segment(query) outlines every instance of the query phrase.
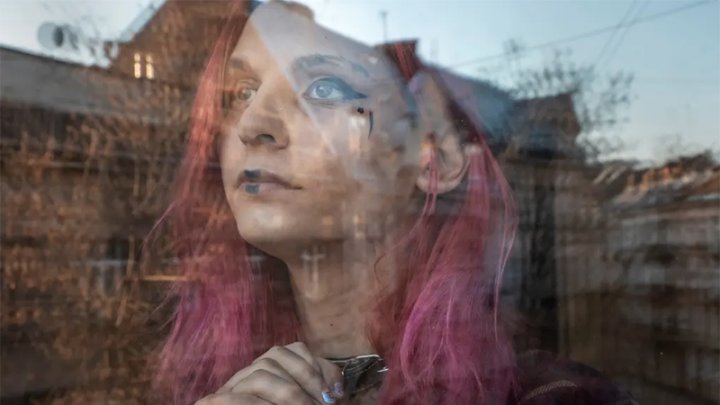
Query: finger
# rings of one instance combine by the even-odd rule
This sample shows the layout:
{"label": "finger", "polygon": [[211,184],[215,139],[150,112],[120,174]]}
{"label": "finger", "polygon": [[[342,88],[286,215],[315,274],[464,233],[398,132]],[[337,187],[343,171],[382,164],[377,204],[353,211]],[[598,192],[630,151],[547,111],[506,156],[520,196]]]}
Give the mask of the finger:
{"label": "finger", "polygon": [[237,394],[248,394],[253,395],[277,405],[288,405],[292,404],[309,405],[316,405],[316,401],[294,382],[289,382],[267,370],[258,369],[233,388]]}
{"label": "finger", "polygon": [[344,396],[344,390],[343,383],[344,379],[340,367],[325,359],[321,358],[315,358],[320,367],[322,372],[323,378],[329,385],[335,398],[340,398]]}
{"label": "finger", "polygon": [[322,373],[321,367],[317,361],[316,357],[312,354],[306,344],[302,342],[295,342],[284,347],[296,354],[302,358],[315,369],[318,373]]}
{"label": "finger", "polygon": [[257,369],[254,363],[252,365],[240,370],[233,375],[223,386],[216,391],[217,394],[221,394],[229,392],[241,381]]}
{"label": "finger", "polygon": [[274,405],[273,403],[251,394],[229,393],[225,393],[223,394],[215,394],[204,398],[196,403],[194,405]]}
{"label": "finger", "polygon": [[334,396],[338,398],[343,397],[343,377],[341,371],[341,369],[331,362],[313,355],[307,346],[302,342],[296,342],[286,346],[287,349],[300,356],[314,367],[323,377],[323,379]]}
{"label": "finger", "polygon": [[[221,388],[217,390],[217,393],[231,392],[234,386],[235,386],[241,381],[255,371],[269,365],[262,363],[263,359],[268,359],[267,354],[275,348],[272,348],[262,355],[246,368],[240,370],[233,375]],[[280,367],[277,367],[277,361],[272,361],[274,362],[265,368],[269,370],[274,370],[275,374],[289,381],[295,381],[292,377]]]}
{"label": "finger", "polygon": [[[284,380],[289,383],[296,383],[294,378],[275,360],[268,357],[259,359],[251,365],[252,371],[246,375],[249,375],[258,370],[263,370],[268,371]],[[235,387],[240,384],[242,384],[243,380],[239,380],[238,383],[231,387],[230,392],[235,391]]]}
{"label": "finger", "polygon": [[[271,402],[256,396],[252,396],[240,394],[238,397],[233,396],[234,402],[231,404],[235,405],[244,404],[246,403],[242,401],[247,401],[248,405],[275,405]],[[234,395],[236,394],[231,394]]]}
{"label": "finger", "polygon": [[[340,398],[343,396],[342,385],[342,377],[338,370],[338,374],[341,378],[337,380],[339,384],[334,383],[329,386],[326,385],[325,381],[320,381],[320,396],[316,395],[317,391],[312,392],[307,390],[305,383],[300,382],[294,377],[288,373],[274,360],[270,358],[267,358],[262,361],[269,363],[262,369],[266,369],[287,380],[295,382],[303,388],[309,395],[314,396],[316,400],[320,403],[328,404],[333,403],[335,398]],[[328,373],[329,376],[334,376],[331,369]],[[338,369],[331,362],[329,366]]]}
{"label": "finger", "polygon": [[[329,384],[324,380],[321,368],[318,363],[314,366],[303,357],[286,347],[282,347],[278,346],[267,352],[265,356],[276,361],[294,380],[298,385],[320,403],[334,403],[331,389]],[[312,355],[309,360],[314,361]]]}

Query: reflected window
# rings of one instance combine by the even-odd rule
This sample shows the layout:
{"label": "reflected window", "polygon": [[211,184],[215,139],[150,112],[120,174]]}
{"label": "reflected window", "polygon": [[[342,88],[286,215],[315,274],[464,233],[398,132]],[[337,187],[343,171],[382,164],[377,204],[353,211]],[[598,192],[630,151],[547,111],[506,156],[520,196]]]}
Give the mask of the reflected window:
{"label": "reflected window", "polygon": [[134,78],[138,78],[142,77],[142,72],[141,57],[140,53],[135,52],[134,57]]}
{"label": "reflected window", "polygon": [[135,52],[133,56],[133,74],[135,78],[146,78],[151,80],[155,78],[155,69],[153,56],[150,54],[143,54],[139,52]]}
{"label": "reflected window", "polygon": [[152,55],[148,54],[145,58],[146,76],[149,79],[154,79],[155,75],[155,74]]}

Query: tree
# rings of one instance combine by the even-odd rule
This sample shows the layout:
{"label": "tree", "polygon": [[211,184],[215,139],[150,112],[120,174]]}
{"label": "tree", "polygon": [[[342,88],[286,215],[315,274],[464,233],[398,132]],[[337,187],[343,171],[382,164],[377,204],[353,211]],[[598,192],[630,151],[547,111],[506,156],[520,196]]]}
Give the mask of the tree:
{"label": "tree", "polygon": [[588,159],[595,160],[623,149],[623,144],[619,139],[609,134],[626,120],[622,110],[631,103],[631,87],[634,75],[622,71],[602,73],[595,64],[578,64],[573,61],[572,50],[555,50],[550,60],[537,67],[526,67],[524,63],[527,56],[526,47],[518,39],[510,39],[505,44],[504,77],[498,77],[494,80],[500,87],[504,87],[517,99],[527,99],[567,94],[571,95],[582,133],[578,140]]}

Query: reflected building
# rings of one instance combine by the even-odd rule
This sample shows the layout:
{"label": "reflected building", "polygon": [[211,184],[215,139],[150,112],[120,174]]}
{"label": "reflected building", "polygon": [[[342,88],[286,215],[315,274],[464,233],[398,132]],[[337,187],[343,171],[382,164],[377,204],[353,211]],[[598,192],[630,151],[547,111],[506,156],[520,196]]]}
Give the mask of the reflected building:
{"label": "reflected building", "polygon": [[506,174],[514,190],[518,206],[519,227],[513,254],[507,267],[503,290],[505,297],[520,313],[516,343],[517,350],[538,349],[550,350],[597,368],[631,389],[641,403],[703,404],[716,398],[720,371],[720,312],[720,166],[708,153],[680,158],[657,167],[638,169],[628,162],[588,163],[576,141],[579,129],[570,96],[519,100],[512,111],[509,144],[499,154]]}
{"label": "reflected building", "polygon": [[605,315],[606,366],[622,377],[649,403],[668,401],[679,404],[717,400],[720,367],[720,166],[708,153],[676,159],[661,166],[638,170],[627,170],[614,181],[625,183],[620,192],[603,201],[607,219],[607,254],[611,260],[613,278],[604,286],[608,293],[607,308],[612,308],[612,316]]}
{"label": "reflected building", "polygon": [[[169,188],[184,147],[188,117],[197,79],[225,16],[227,2],[167,1],[157,10],[150,7],[131,23],[117,47],[118,55],[107,67],[87,66],[1,47],[0,103],[2,214],[2,403],[25,403],[34,398],[60,397],[69,402],[95,402],[142,403],[147,385],[144,363],[160,332],[157,319],[149,317],[162,295],[156,284],[147,281],[173,279],[161,271],[150,275],[138,265],[142,240],[167,204]],[[172,265],[164,265],[165,273],[172,273]]]}
{"label": "reflected building", "polygon": [[576,140],[580,130],[572,99],[568,94],[515,101],[509,116],[509,141],[506,148],[499,155],[502,166],[515,194],[518,212],[518,230],[513,254],[510,259],[506,272],[504,292],[521,315],[516,344],[519,350],[541,349],[555,351],[561,350],[561,343],[558,338],[562,327],[562,296],[559,285],[565,272],[563,266],[569,263],[562,260],[566,243],[574,243],[580,239],[565,233],[586,234],[565,227],[566,223],[576,225],[580,222],[567,221],[569,215],[575,212],[571,204],[586,204],[587,183],[582,149],[578,146]]}

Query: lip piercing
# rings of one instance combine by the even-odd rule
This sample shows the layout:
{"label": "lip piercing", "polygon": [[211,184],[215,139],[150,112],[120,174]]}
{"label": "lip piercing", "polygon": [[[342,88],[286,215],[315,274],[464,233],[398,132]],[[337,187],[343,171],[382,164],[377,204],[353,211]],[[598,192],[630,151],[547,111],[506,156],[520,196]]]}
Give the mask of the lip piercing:
{"label": "lip piercing", "polygon": [[243,171],[246,178],[250,179],[254,179],[259,178],[260,174],[260,170],[254,169],[256,170],[249,170],[247,169]]}

